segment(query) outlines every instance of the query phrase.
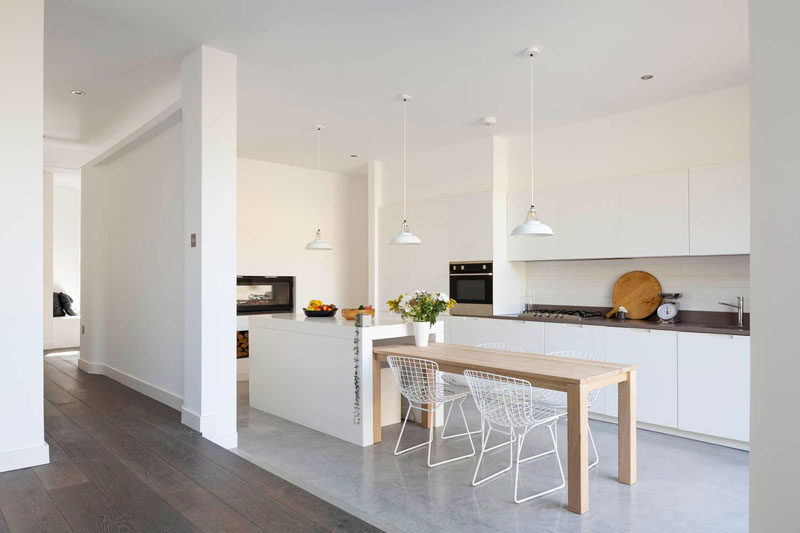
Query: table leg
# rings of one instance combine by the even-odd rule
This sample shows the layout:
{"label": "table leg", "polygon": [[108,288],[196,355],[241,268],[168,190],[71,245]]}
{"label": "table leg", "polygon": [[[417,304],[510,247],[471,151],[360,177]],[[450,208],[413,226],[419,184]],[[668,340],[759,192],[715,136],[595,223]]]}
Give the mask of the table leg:
{"label": "table leg", "polygon": [[627,379],[618,384],[618,478],[621,483],[632,484],[637,483],[637,456],[636,433],[636,370],[627,373]]}
{"label": "table leg", "polygon": [[372,372],[372,395],[373,393],[372,406],[373,434],[373,443],[375,444],[381,441],[381,364],[377,359],[373,359]]}
{"label": "table leg", "polygon": [[589,508],[588,491],[588,422],[587,389],[585,385],[575,384],[577,385],[569,385],[567,390],[568,420],[567,442],[568,446],[568,507],[570,511],[580,514],[587,512]]}
{"label": "table leg", "polygon": [[[435,404],[424,404],[421,406],[425,409],[429,411],[421,410],[421,426],[427,429],[435,426]],[[433,382],[437,379],[435,374],[432,373],[428,375],[428,379]]]}

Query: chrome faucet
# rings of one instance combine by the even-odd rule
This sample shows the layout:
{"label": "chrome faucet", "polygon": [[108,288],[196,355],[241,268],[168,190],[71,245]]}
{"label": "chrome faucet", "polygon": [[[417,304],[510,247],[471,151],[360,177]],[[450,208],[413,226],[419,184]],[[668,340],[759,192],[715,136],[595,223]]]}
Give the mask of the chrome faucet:
{"label": "chrome faucet", "polygon": [[736,308],[738,313],[738,327],[743,328],[744,301],[744,297],[740,296],[737,296],[737,303],[736,305],[728,303],[722,302],[717,302],[721,305],[727,306],[729,307]]}

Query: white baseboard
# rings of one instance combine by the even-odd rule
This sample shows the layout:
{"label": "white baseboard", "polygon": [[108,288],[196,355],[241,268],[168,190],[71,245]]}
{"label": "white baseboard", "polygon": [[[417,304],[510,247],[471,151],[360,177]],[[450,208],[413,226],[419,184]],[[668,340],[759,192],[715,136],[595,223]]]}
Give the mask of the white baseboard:
{"label": "white baseboard", "polygon": [[181,422],[184,424],[201,433],[203,437],[227,449],[237,448],[238,444],[238,432],[219,435],[214,433],[212,428],[216,428],[216,415],[207,415],[203,416],[184,406],[181,409]]}
{"label": "white baseboard", "polygon": [[[662,433],[723,446],[748,451],[750,450],[750,443],[711,435],[709,435],[691,432],[670,427],[641,422],[637,422],[637,428],[655,432]],[[591,413],[589,418],[611,423],[617,424],[619,420],[615,417]]]}
{"label": "white baseboard", "polygon": [[181,406],[181,422],[185,425],[195,430],[195,431],[202,432],[201,416],[193,411],[184,406]]}
{"label": "white baseboard", "polygon": [[140,379],[106,364],[89,362],[81,358],[78,361],[78,367],[90,374],[98,374],[107,376],[143,394],[177,410],[181,409],[183,404],[183,400],[182,396],[177,395],[150,383]]}
{"label": "white baseboard", "polygon": [[47,443],[43,442],[37,446],[9,451],[0,452],[0,472],[13,470],[41,465],[49,463],[49,447]]}

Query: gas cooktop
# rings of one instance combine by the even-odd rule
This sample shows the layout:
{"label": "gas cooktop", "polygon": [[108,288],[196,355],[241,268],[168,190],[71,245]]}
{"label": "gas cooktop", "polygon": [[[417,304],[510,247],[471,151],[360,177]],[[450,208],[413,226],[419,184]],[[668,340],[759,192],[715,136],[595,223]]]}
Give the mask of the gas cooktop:
{"label": "gas cooktop", "polygon": [[559,319],[570,318],[578,320],[586,318],[595,318],[605,316],[602,312],[597,310],[575,309],[543,308],[537,308],[533,309],[527,309],[519,316],[524,317],[549,318],[555,318]]}

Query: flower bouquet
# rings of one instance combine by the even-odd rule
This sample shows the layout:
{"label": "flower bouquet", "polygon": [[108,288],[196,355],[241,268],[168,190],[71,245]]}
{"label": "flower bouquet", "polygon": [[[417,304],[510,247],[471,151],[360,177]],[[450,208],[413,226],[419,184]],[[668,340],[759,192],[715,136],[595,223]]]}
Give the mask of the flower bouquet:
{"label": "flower bouquet", "polygon": [[412,293],[399,295],[397,299],[386,301],[390,311],[400,314],[404,320],[412,319],[414,326],[415,342],[417,346],[427,346],[431,326],[435,324],[438,315],[456,305],[455,301],[449,298],[447,294],[442,292],[432,293],[425,291],[417,290]]}

